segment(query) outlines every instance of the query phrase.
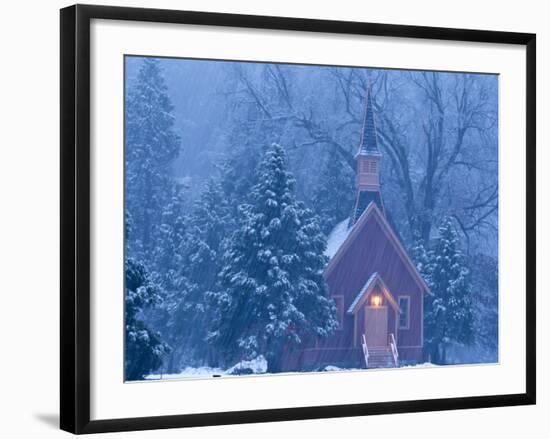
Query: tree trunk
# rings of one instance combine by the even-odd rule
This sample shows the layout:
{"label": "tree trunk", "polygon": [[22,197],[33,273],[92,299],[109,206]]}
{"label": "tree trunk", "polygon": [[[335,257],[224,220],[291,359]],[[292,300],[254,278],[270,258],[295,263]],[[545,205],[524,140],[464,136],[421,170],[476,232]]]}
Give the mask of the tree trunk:
{"label": "tree trunk", "polygon": [[443,365],[447,364],[447,347],[446,343],[444,343],[442,344],[441,353],[441,364]]}
{"label": "tree trunk", "polygon": [[278,373],[282,371],[282,367],[283,353],[284,350],[282,346],[280,348],[279,346],[271,349],[271,355],[267,355],[267,373]]}
{"label": "tree trunk", "polygon": [[434,364],[440,364],[440,357],[441,359],[440,352],[440,345],[437,343],[433,343],[430,347],[430,362]]}

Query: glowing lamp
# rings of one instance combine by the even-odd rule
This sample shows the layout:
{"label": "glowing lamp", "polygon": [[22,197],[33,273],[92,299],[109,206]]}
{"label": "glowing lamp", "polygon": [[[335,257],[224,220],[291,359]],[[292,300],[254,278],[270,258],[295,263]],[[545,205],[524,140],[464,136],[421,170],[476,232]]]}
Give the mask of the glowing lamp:
{"label": "glowing lamp", "polygon": [[382,301],[380,296],[378,295],[373,295],[371,298],[371,305],[375,307],[376,307],[380,306]]}

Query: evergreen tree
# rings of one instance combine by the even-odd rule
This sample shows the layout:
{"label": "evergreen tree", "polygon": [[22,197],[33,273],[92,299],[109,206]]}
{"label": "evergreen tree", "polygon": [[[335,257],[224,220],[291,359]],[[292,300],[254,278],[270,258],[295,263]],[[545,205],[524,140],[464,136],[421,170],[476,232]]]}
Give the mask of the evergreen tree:
{"label": "evergreen tree", "polygon": [[147,255],[153,251],[155,245],[152,234],[155,227],[159,227],[163,210],[173,193],[172,185],[173,181],[170,175],[170,168],[180,149],[180,140],[173,127],[174,123],[173,110],[158,61],[152,58],[148,58],[143,61],[135,82],[128,85],[125,114],[125,164],[126,175],[125,200],[127,209],[131,212],[134,221],[133,230],[129,237],[128,243],[133,255],[143,253]]}
{"label": "evergreen tree", "polygon": [[472,283],[472,288],[476,293],[476,299],[473,306],[475,343],[481,349],[479,360],[486,362],[495,362],[498,358],[498,259],[479,253],[471,256],[470,260]]}
{"label": "evergreen tree", "polygon": [[411,257],[419,273],[423,276],[425,281],[428,276],[427,270],[429,263],[429,253],[426,249],[426,245],[418,233],[413,239],[413,243],[409,250],[409,254]]}
{"label": "evergreen tree", "polygon": [[159,306],[149,308],[143,312],[144,323],[161,334],[163,339],[167,341],[171,346],[175,347],[167,358],[165,364],[170,372],[179,372],[177,366],[179,353],[177,348],[179,335],[174,333],[170,324],[170,320],[178,303],[186,297],[191,287],[183,269],[185,248],[188,238],[188,220],[185,215],[181,192],[182,188],[176,184],[171,184],[167,189],[173,192],[165,194],[165,203],[161,210],[156,224],[152,226],[151,234],[152,244],[150,252],[141,256],[148,259],[148,265],[151,269],[150,278],[161,287],[162,301]]}
{"label": "evergreen tree", "polygon": [[231,209],[233,218],[238,216],[238,206],[247,202],[251,189],[255,183],[255,171],[261,159],[261,152],[246,142],[241,146],[232,147],[231,153],[227,160],[222,164],[221,168],[222,176],[221,174],[220,184],[226,198],[226,200]]}
{"label": "evergreen tree", "polygon": [[163,289],[169,294],[179,289],[177,278],[181,270],[182,260],[182,255],[188,236],[188,226],[184,207],[182,202],[181,187],[175,183],[166,186],[168,193],[164,194],[164,203],[160,210],[157,222],[151,227],[152,246],[149,258],[155,271],[163,275],[161,280]]}
{"label": "evergreen tree", "polygon": [[210,178],[207,182],[199,200],[195,203],[193,214],[190,219],[190,238],[187,245],[186,252],[190,267],[188,274],[189,279],[198,284],[205,290],[212,290],[217,280],[217,274],[220,269],[221,253],[227,233],[233,229],[233,220],[230,214],[230,209],[221,186],[216,180]]}
{"label": "evergreen tree", "polygon": [[446,356],[447,350],[451,343],[469,344],[472,342],[473,322],[471,292],[469,273],[465,263],[465,259],[459,247],[459,238],[450,218],[445,218],[439,229],[439,235],[432,250],[428,252],[427,264],[424,273],[432,294],[425,296],[425,320],[424,324],[426,348],[430,356],[431,361],[437,364],[446,364],[447,360]]}
{"label": "evergreen tree", "polygon": [[257,182],[250,193],[250,204],[240,205],[241,225],[236,231],[224,256],[224,266],[220,273],[221,291],[212,294],[211,298],[217,311],[212,321],[212,329],[209,339],[218,349],[227,363],[238,360],[263,355],[268,361],[268,372],[280,371],[283,351],[299,344],[307,337],[327,337],[336,327],[334,303],[329,299],[322,274],[327,259],[323,256],[326,243],[315,216],[294,198],[294,179],[285,169],[285,153],[279,145],[272,145],[266,152],[257,172]]}
{"label": "evergreen tree", "polygon": [[189,227],[185,247],[183,251],[180,276],[185,279],[185,288],[176,302],[170,322],[171,329],[176,340],[180,356],[196,362],[212,364],[214,360],[205,343],[206,333],[210,313],[206,303],[206,295],[216,289],[217,276],[221,268],[223,248],[227,234],[233,230],[233,223],[228,204],[220,184],[215,179],[210,179],[206,184],[202,194],[195,204],[192,215],[188,219]]}
{"label": "evergreen tree", "polygon": [[125,304],[125,376],[128,381],[144,379],[146,375],[157,369],[162,365],[163,357],[170,352],[170,347],[160,339],[160,334],[149,329],[141,318],[145,309],[159,305],[161,299],[161,288],[151,280],[143,264],[137,262],[133,259],[127,258],[125,265],[126,291]]}
{"label": "evergreen tree", "polygon": [[354,186],[354,175],[348,166],[342,163],[337,152],[335,147],[333,147],[327,157],[326,164],[319,181],[318,188],[313,197],[313,207],[320,218],[323,232],[328,235],[336,225],[348,216],[352,208],[355,193]]}

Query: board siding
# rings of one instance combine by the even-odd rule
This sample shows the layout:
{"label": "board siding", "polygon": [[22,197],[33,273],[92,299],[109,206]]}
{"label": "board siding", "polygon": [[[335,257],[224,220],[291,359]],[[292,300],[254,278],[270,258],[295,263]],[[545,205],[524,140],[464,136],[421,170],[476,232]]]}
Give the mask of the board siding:
{"label": "board siding", "polygon": [[[375,216],[371,216],[335,266],[331,271],[326,279],[330,294],[340,294],[344,296],[344,304],[347,309],[373,272],[378,272],[384,282],[395,299],[401,295],[410,295],[410,322],[409,329],[399,329],[396,335],[398,346],[421,346],[422,307],[423,293],[402,259],[400,254],[388,238]],[[349,333],[344,329],[344,333]]]}
{"label": "board siding", "polygon": [[[292,369],[317,365],[353,366],[362,367],[363,363],[360,340],[365,323],[364,305],[359,309],[355,316],[348,313],[348,309],[373,273],[377,272],[396,301],[399,296],[410,296],[410,323],[408,329],[396,329],[397,316],[396,311],[389,307],[388,312],[388,334],[394,333],[401,358],[406,361],[420,361],[422,357],[422,308],[423,292],[404,261],[402,255],[388,237],[375,215],[371,215],[366,221],[326,277],[330,296],[343,296],[344,308],[344,325],[342,330],[337,331],[327,339],[305,346],[293,359],[289,358],[285,361],[287,366],[293,365]],[[372,293],[381,294],[380,288],[376,286]],[[384,296],[382,305],[388,305]]]}

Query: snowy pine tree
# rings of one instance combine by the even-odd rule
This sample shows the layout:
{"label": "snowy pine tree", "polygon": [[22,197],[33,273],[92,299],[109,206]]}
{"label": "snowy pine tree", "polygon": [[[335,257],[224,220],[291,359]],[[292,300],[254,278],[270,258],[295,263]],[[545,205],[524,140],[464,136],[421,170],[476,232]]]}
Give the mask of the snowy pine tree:
{"label": "snowy pine tree", "polygon": [[348,216],[352,208],[355,192],[353,172],[340,160],[335,147],[330,150],[326,164],[319,181],[318,188],[313,197],[313,201],[312,205],[319,217],[322,225],[322,229],[325,234],[329,234],[336,225]]}
{"label": "snowy pine tree", "polygon": [[195,203],[193,213],[189,221],[190,231],[190,238],[187,244],[186,253],[189,265],[188,277],[207,291],[213,288],[217,280],[217,274],[220,269],[221,255],[224,241],[228,233],[233,230],[233,219],[230,214],[230,209],[220,184],[215,179],[211,179],[207,182],[199,200]]}
{"label": "snowy pine tree", "polygon": [[221,268],[224,243],[228,234],[232,233],[234,225],[225,195],[219,183],[214,179],[209,179],[206,184],[201,197],[196,201],[192,214],[188,219],[189,228],[180,266],[180,277],[185,279],[185,287],[177,298],[170,320],[170,326],[176,340],[177,350],[181,357],[185,355],[187,361],[192,360],[196,362],[212,364],[213,360],[209,354],[208,347],[205,341],[210,313],[207,304],[206,294],[216,290],[217,276]]}
{"label": "snowy pine tree", "polygon": [[468,344],[472,343],[472,327],[473,323],[471,290],[469,272],[466,266],[464,257],[459,247],[459,241],[457,233],[450,218],[445,218],[439,229],[439,235],[432,250],[428,252],[427,263],[424,271],[424,275],[432,294],[425,295],[425,344],[431,361],[437,364],[446,364],[447,360],[446,354],[449,347],[452,343]]}
{"label": "snowy pine tree", "polygon": [[498,361],[498,290],[499,283],[498,268],[498,259],[479,253],[470,256],[471,265],[472,288],[476,293],[476,299],[473,306],[474,322],[474,339],[480,353],[478,361],[490,362],[494,362]]}
{"label": "snowy pine tree", "polygon": [[252,187],[255,183],[255,171],[261,159],[261,154],[252,146],[246,142],[241,146],[237,146],[231,149],[230,155],[221,166],[222,175],[220,181],[221,186],[226,197],[227,202],[231,208],[233,217],[238,216],[238,206],[247,202]]}
{"label": "snowy pine tree", "polygon": [[411,257],[419,273],[425,278],[428,276],[427,270],[429,263],[429,253],[426,249],[426,245],[418,233],[413,239],[413,243],[409,250],[409,254]]}
{"label": "snowy pine tree", "polygon": [[146,309],[157,306],[162,300],[161,288],[151,280],[143,264],[129,258],[125,264],[126,291],[125,302],[125,374],[126,380],[141,380],[147,375],[161,366],[164,356],[170,352],[168,345],[161,340],[160,334],[150,329],[142,319],[142,314]]}
{"label": "snowy pine tree", "polygon": [[[165,203],[161,210],[157,222],[151,227],[151,248],[149,252],[141,255],[151,270],[150,278],[161,287],[162,301],[159,306],[149,308],[143,312],[143,320],[151,328],[159,332],[164,340],[172,346],[177,347],[177,339],[170,326],[170,319],[176,306],[191,288],[182,270],[184,249],[188,238],[188,228],[187,219],[182,201],[181,188],[176,184],[169,184],[166,189],[172,193],[165,193]],[[175,356],[179,354],[174,347],[165,364],[171,372],[179,372],[174,368],[177,363]]]}
{"label": "snowy pine tree", "polygon": [[162,274],[162,287],[170,293],[179,288],[177,279],[178,275],[181,270],[182,260],[182,253],[188,237],[188,225],[184,207],[182,202],[181,189],[178,184],[167,184],[166,190],[170,191],[164,194],[164,203],[159,213],[157,222],[152,225],[151,232],[152,243],[151,250],[149,254],[149,258],[155,271]]}
{"label": "snowy pine tree", "polygon": [[224,257],[224,265],[220,274],[221,291],[211,295],[212,302],[217,310],[212,322],[212,328],[209,339],[218,349],[227,363],[237,360],[263,355],[268,361],[268,372],[279,372],[284,350],[301,343],[305,337],[326,337],[337,327],[334,304],[328,297],[322,273],[326,260],[323,254],[326,243],[315,216],[294,198],[294,180],[286,170],[284,149],[277,145],[272,145],[266,152],[257,172],[257,182],[250,193],[250,204],[241,205],[241,225],[233,236]]}
{"label": "snowy pine tree", "polygon": [[154,228],[160,226],[163,209],[168,204],[173,193],[170,168],[180,149],[180,139],[174,130],[174,118],[172,114],[173,109],[158,61],[152,58],[145,58],[135,81],[127,86],[125,117],[125,167],[126,175],[125,196],[126,207],[132,214],[134,223],[128,242],[133,254],[148,254],[153,251],[155,245],[152,235]]}

